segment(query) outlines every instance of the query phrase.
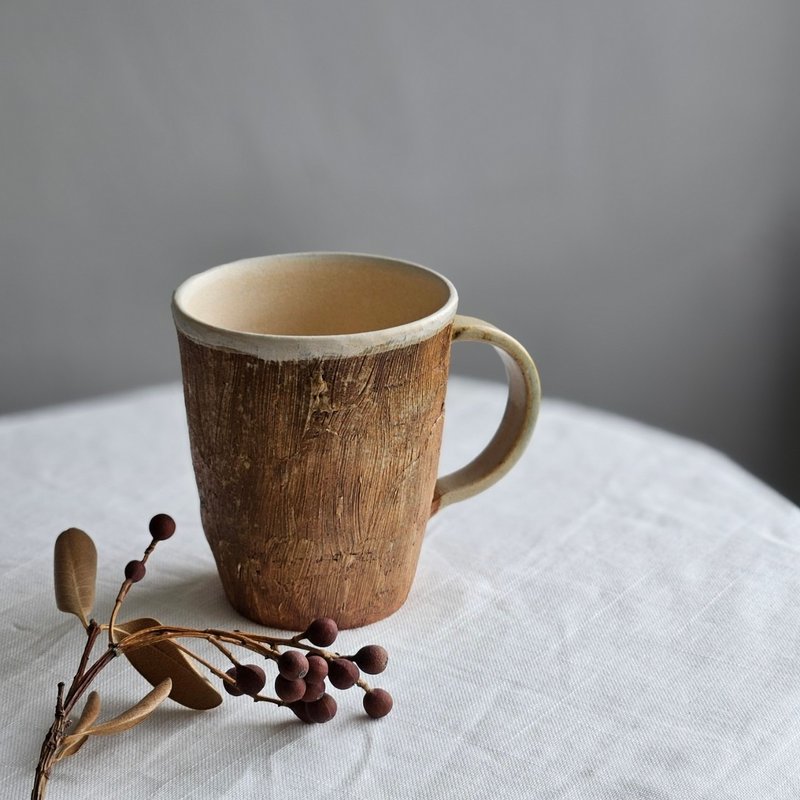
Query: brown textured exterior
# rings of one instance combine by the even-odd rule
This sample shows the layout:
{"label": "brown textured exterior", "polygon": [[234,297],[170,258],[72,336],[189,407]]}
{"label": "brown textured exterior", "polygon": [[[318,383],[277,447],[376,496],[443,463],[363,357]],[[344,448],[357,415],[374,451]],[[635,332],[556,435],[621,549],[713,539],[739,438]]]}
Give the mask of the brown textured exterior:
{"label": "brown textured exterior", "polygon": [[450,325],[426,341],[383,353],[315,361],[275,362],[199,344],[179,333],[185,396],[192,453],[200,500],[203,526],[229,600],[238,611],[259,623],[300,631],[316,616],[331,616],[343,627],[356,627],[384,618],[403,604],[411,585],[426,524],[431,514],[443,426],[451,331]]}

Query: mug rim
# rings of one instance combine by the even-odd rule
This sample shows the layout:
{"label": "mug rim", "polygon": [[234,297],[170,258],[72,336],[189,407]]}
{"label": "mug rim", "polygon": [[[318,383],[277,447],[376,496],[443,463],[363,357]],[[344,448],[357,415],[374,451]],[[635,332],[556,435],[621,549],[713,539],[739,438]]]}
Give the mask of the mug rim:
{"label": "mug rim", "polygon": [[[452,321],[456,314],[458,295],[453,283],[442,274],[430,268],[407,260],[373,254],[338,251],[310,251],[273,254],[242,259],[212,267],[187,278],[173,292],[171,306],[174,323],[178,332],[201,345],[250,355],[269,361],[309,360],[314,358],[355,356],[397,349],[423,341],[438,333]],[[395,326],[351,333],[331,334],[279,334],[244,331],[218,326],[203,320],[189,312],[186,306],[190,292],[197,289],[221,272],[266,262],[291,259],[306,260],[322,259],[346,258],[367,262],[379,262],[397,269],[421,271],[437,279],[447,290],[447,300],[438,308],[426,316]]]}

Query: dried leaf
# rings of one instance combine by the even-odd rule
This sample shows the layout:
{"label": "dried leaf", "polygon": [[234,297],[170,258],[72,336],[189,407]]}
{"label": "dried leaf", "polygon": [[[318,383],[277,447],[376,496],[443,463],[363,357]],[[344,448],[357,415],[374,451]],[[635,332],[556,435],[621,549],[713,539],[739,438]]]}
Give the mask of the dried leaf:
{"label": "dried leaf", "polygon": [[66,736],[58,753],[56,757],[56,761],[75,755],[89,739],[89,734],[84,734],[73,737],[73,735]]}
{"label": "dried leaf", "polygon": [[96,691],[92,691],[89,695],[80,717],[68,736],[65,737],[57,758],[59,760],[76,754],[88,739],[88,734],[84,733],[96,720],[100,711],[100,697]]}
{"label": "dried leaf", "polygon": [[[169,695],[172,700],[187,707],[198,710],[206,710],[222,704],[222,696],[196,668],[190,660],[173,641],[165,639],[155,644],[143,646],[124,653],[135,669],[154,686],[168,677],[172,680],[172,690]],[[115,639],[120,642],[126,635],[162,624],[152,618],[139,618],[115,626]]]}
{"label": "dried leaf", "polygon": [[80,529],[71,528],[64,531],[57,537],[54,553],[54,576],[56,603],[59,610],[77,615],[86,628],[94,605],[97,556],[96,548],[90,536]]}
{"label": "dried leaf", "polygon": [[96,726],[88,728],[85,732],[86,735],[109,735],[125,731],[140,723],[150,715],[168,696],[172,687],[171,679],[166,678],[147,694],[140,701],[123,713],[111,719]]}
{"label": "dried leaf", "polygon": [[70,735],[74,735],[82,733],[90,727],[95,721],[99,715],[101,706],[100,697],[96,691],[93,691],[88,695],[86,703],[80,716],[72,731],[70,731]]}

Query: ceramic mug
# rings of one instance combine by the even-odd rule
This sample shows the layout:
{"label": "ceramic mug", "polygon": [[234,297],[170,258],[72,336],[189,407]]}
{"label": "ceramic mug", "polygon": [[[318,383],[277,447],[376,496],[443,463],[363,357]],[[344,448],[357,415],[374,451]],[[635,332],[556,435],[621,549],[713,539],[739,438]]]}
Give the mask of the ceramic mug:
{"label": "ceramic mug", "polygon": [[[503,476],[519,458],[531,435],[539,407],[540,384],[534,363],[520,343],[487,322],[456,314],[457,292],[448,278],[421,266],[385,257],[340,253],[303,253],[248,259],[217,267],[189,278],[173,294],[172,311],[178,334],[192,457],[200,499],[202,523],[229,601],[243,615],[265,625],[301,631],[315,616],[333,616],[342,628],[362,626],[388,616],[402,605],[410,590],[427,521],[440,508],[479,493]],[[504,361],[508,379],[508,398],[504,416],[492,440],[474,460],[454,473],[437,478],[451,342],[480,341],[493,345]]]}

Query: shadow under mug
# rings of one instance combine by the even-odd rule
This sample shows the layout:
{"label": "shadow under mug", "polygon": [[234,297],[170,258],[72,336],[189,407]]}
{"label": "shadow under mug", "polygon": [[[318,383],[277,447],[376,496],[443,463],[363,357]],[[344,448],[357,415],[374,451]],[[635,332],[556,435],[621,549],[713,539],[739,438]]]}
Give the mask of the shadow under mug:
{"label": "shadow under mug", "polygon": [[[518,342],[487,322],[456,314],[457,292],[449,280],[428,268],[384,257],[339,253],[304,253],[248,259],[217,267],[187,279],[173,294],[172,311],[178,334],[192,457],[200,499],[202,523],[228,599],[239,612],[260,624],[302,631],[315,616],[332,616],[342,628],[361,626],[387,617],[402,605],[410,590],[427,521],[438,509],[481,492],[505,474],[519,458],[529,439],[539,410],[540,384],[533,360]],[[509,395],[501,424],[489,444],[473,461],[454,473],[437,478],[451,342],[482,341],[493,345],[505,363]]]}

